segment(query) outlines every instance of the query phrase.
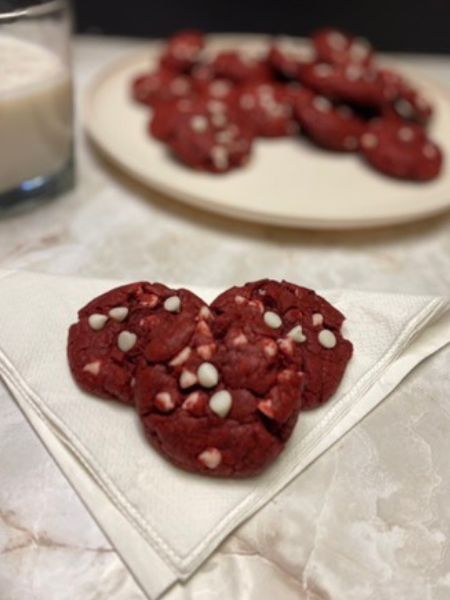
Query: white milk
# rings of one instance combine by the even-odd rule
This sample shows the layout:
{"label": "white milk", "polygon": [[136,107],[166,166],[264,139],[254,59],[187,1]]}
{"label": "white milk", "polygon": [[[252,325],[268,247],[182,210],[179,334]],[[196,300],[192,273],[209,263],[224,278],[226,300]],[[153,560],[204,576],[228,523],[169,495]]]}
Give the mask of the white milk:
{"label": "white milk", "polygon": [[0,34],[0,193],[16,188],[23,182],[37,177],[55,174],[63,167],[70,157],[72,140],[72,115],[71,84],[68,70],[59,58],[43,47],[12,37]]}

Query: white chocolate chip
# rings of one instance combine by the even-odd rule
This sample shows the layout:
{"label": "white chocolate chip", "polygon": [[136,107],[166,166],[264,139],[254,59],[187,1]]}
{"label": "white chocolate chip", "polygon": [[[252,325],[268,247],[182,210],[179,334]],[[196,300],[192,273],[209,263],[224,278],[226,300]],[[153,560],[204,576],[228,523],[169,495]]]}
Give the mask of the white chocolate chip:
{"label": "white chocolate chip", "polygon": [[353,42],[349,50],[351,56],[353,60],[362,61],[367,57],[370,51],[371,47],[370,43],[365,38],[357,37]]}
{"label": "white chocolate chip", "polygon": [[204,344],[197,347],[197,352],[200,357],[207,361],[211,359],[216,348],[215,344],[213,343],[209,343],[211,344]]}
{"label": "white chocolate chip", "polygon": [[125,330],[120,333],[118,337],[118,345],[119,349],[123,352],[127,352],[133,348],[136,343],[137,339],[136,334]]}
{"label": "white chocolate chip", "polygon": [[178,59],[182,60],[187,59],[192,59],[197,55],[198,51],[197,47],[191,45],[187,43],[183,44],[177,44],[172,50],[173,55]]}
{"label": "white chocolate chip", "polygon": [[83,371],[84,371],[96,376],[99,374],[101,365],[101,361],[98,360],[87,364],[83,367]]}
{"label": "white chocolate chip", "polygon": [[399,98],[395,103],[395,108],[398,114],[403,117],[406,118],[410,118],[413,116],[414,112],[413,108],[410,102],[403,98]]}
{"label": "white chocolate chip", "polygon": [[212,96],[219,97],[223,97],[229,94],[231,90],[231,84],[227,81],[217,81],[210,83],[209,90]]}
{"label": "white chocolate chip", "polygon": [[358,66],[359,65],[351,64],[347,66],[345,73],[346,78],[350,81],[356,81],[362,78],[363,73],[362,68]]}
{"label": "white chocolate chip", "polygon": [[174,409],[175,404],[169,392],[161,392],[156,395],[155,402],[157,406],[160,410],[164,412],[168,412]]}
{"label": "white chocolate chip", "polygon": [[331,102],[326,98],[322,96],[317,96],[313,99],[312,103],[313,107],[320,112],[328,112],[331,110],[332,106]]}
{"label": "white chocolate chip", "polygon": [[163,305],[165,310],[170,311],[168,312],[176,313],[180,312],[181,308],[181,301],[179,297],[177,296],[171,296],[165,300]]}
{"label": "white chocolate chip", "polygon": [[270,311],[266,311],[263,316],[264,321],[267,326],[273,329],[277,329],[281,327],[282,325],[282,321],[280,317],[277,313]]}
{"label": "white chocolate chip", "polygon": [[129,311],[130,310],[126,307],[115,307],[109,311],[109,316],[113,319],[118,322],[121,322],[125,320],[128,315]]}
{"label": "white chocolate chip", "polygon": [[314,67],[314,72],[318,77],[325,78],[330,76],[333,75],[334,71],[333,67],[327,64],[323,63],[319,64]]}
{"label": "white chocolate chip", "polygon": [[225,114],[223,113],[216,113],[211,116],[211,120],[212,124],[216,127],[221,127],[225,126],[228,122],[228,120]]}
{"label": "white chocolate chip", "polygon": [[212,395],[209,401],[209,406],[212,411],[217,415],[222,418],[226,417],[230,411],[232,406],[232,397],[230,393],[226,390],[222,390]]}
{"label": "white chocolate chip", "polygon": [[198,322],[196,329],[197,333],[198,333],[205,336],[212,337],[212,333],[210,328],[208,324],[204,321],[203,320]]}
{"label": "white chocolate chip", "polygon": [[437,154],[437,150],[432,144],[428,143],[423,147],[423,153],[426,158],[431,159],[435,158]]}
{"label": "white chocolate chip", "polygon": [[233,346],[237,346],[247,344],[248,342],[248,340],[245,334],[241,333],[234,337],[232,341]]}
{"label": "white chocolate chip", "polygon": [[212,317],[212,314],[210,310],[207,306],[203,306],[200,310],[199,313],[199,317],[203,319],[207,319]]}
{"label": "white chocolate chip", "polygon": [[347,45],[347,40],[345,36],[339,32],[334,31],[327,34],[327,41],[329,45],[332,49],[337,51],[344,50]]}
{"label": "white chocolate chip", "polygon": [[294,347],[294,343],[292,339],[290,338],[284,338],[278,340],[278,344],[280,348],[281,351],[289,356],[293,355]]}
{"label": "white chocolate chip", "polygon": [[158,304],[159,300],[158,296],[154,294],[146,294],[140,300],[140,304],[149,308],[153,308],[154,307]]}
{"label": "white chocolate chip", "polygon": [[198,392],[192,392],[186,399],[182,405],[182,409],[191,411],[190,410],[194,409],[198,402],[200,398],[200,393]]}
{"label": "white chocolate chip", "polygon": [[214,113],[222,113],[226,111],[226,105],[224,102],[217,100],[210,100],[207,104],[207,108],[209,112]]}
{"label": "white chocolate chip", "polygon": [[255,300],[250,300],[248,304],[249,304],[250,307],[255,308],[262,314],[264,313],[264,307],[265,309],[263,302],[257,299],[253,299]]}
{"label": "white chocolate chip", "polygon": [[229,164],[228,153],[226,148],[222,146],[213,146],[210,152],[212,161],[215,167],[220,170],[226,170]]}
{"label": "white chocolate chip", "polygon": [[208,448],[199,455],[198,456],[198,460],[205,466],[210,469],[214,469],[218,467],[222,460],[222,456],[220,451],[216,448]]}
{"label": "white chocolate chip", "polygon": [[[296,376],[296,372],[294,370],[290,369],[285,369],[279,373],[277,377],[277,381],[281,383],[285,383],[290,381]],[[303,376],[303,372],[297,372],[298,375]]]}
{"label": "white chocolate chip", "polygon": [[188,359],[192,352],[191,348],[187,346],[176,355],[169,363],[170,366],[172,366],[176,367],[181,365],[185,363]]}
{"label": "white chocolate chip", "polygon": [[245,297],[238,295],[236,295],[234,299],[237,304],[243,304],[247,302],[247,299]]}
{"label": "white chocolate chip", "polygon": [[322,314],[320,313],[314,313],[312,316],[312,322],[313,326],[319,326],[323,324],[324,319]]}
{"label": "white chocolate chip", "polygon": [[199,384],[206,388],[211,388],[216,386],[219,380],[219,374],[216,368],[213,364],[207,362],[203,362],[199,367],[197,372]]}
{"label": "white chocolate chip", "polygon": [[293,327],[287,335],[291,339],[298,344],[305,342],[307,339],[303,332],[301,325],[295,325],[297,326]]}
{"label": "white chocolate chip", "polygon": [[411,127],[404,126],[399,129],[398,133],[398,137],[401,141],[408,142],[412,141],[414,138],[414,131]]}
{"label": "white chocolate chip", "polygon": [[184,370],[181,374],[179,380],[179,384],[182,389],[186,389],[190,387],[191,387],[197,383],[197,378],[195,374],[190,371],[186,370]]}
{"label": "white chocolate chip", "polygon": [[108,317],[105,315],[95,313],[91,315],[90,315],[88,319],[88,321],[89,325],[92,329],[97,331],[103,329],[107,321]]}
{"label": "white chocolate chip", "polygon": [[365,133],[361,138],[361,143],[364,148],[368,149],[372,149],[378,146],[378,138],[375,134],[371,133]]}
{"label": "white chocolate chip", "polygon": [[208,122],[207,118],[201,115],[194,115],[190,120],[190,125],[193,130],[198,133],[202,133],[206,131],[208,127]]}
{"label": "white chocolate chip", "polygon": [[259,410],[266,416],[270,418],[274,418],[274,414],[273,409],[272,400],[268,399],[269,400],[264,400],[259,402],[257,406],[258,410]]}
{"label": "white chocolate chip", "polygon": [[263,341],[263,349],[266,356],[271,357],[275,357],[278,352],[278,348],[276,342],[270,339],[268,339]]}
{"label": "white chocolate chip", "polygon": [[323,329],[318,335],[318,340],[319,342],[324,348],[331,349],[335,347],[337,343],[336,337],[332,331],[325,329]]}

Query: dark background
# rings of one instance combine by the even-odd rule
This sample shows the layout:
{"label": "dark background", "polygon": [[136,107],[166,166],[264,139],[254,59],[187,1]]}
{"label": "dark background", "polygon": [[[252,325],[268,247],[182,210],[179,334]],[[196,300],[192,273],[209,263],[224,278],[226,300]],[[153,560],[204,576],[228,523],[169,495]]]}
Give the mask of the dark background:
{"label": "dark background", "polygon": [[267,32],[277,34],[306,35],[316,28],[331,24],[367,36],[379,49],[391,51],[440,52],[450,53],[450,0],[381,0],[377,1],[357,0],[346,1],[340,0],[243,0],[239,2],[220,0],[74,0],[78,30],[82,32],[149,37],[162,37],[182,28],[198,28],[205,31]]}

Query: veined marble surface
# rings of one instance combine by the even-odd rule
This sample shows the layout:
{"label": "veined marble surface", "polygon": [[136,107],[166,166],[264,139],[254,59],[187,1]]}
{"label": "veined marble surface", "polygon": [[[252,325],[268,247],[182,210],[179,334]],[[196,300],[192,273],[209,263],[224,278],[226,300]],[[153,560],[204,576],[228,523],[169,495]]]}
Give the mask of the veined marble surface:
{"label": "veined marble surface", "polygon": [[[286,600],[388,600],[395,598],[414,600],[448,600],[450,596],[450,468],[449,348],[420,365],[389,398],[341,441],[317,461],[263,509],[233,534],[185,586],[178,585],[166,595],[169,600],[246,600],[280,598]],[[78,146],[79,184],[74,193],[30,213],[0,221],[0,266],[91,277],[143,278],[223,287],[264,276],[292,279],[314,288],[346,287],[370,290],[439,294],[450,294],[450,214],[407,226],[363,232],[328,233],[295,231],[243,224],[195,211],[143,188],[104,162],[88,145],[79,128]],[[4,388],[0,385],[0,600],[142,600],[145,596],[42,445]],[[92,74],[109,61],[143,42],[95,38],[78,39],[75,62],[79,99]],[[404,59],[450,87],[450,59],[411,57]]]}

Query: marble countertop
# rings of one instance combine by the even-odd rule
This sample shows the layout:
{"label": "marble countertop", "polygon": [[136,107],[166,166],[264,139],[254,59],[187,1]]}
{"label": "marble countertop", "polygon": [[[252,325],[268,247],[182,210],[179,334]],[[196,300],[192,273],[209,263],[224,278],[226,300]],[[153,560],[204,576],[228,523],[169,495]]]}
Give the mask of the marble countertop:
{"label": "marble countertop", "polygon": [[[301,496],[298,479],[230,537],[185,586],[177,586],[166,595],[169,600],[282,598],[288,600],[386,600],[394,597],[415,600],[447,600],[450,596],[449,508],[450,482],[450,407],[448,403],[450,349],[444,350],[417,368],[387,400],[301,476]],[[140,186],[113,168],[90,147],[79,128],[77,147],[79,185],[74,192],[35,211],[0,221],[0,267],[93,277],[142,278],[221,287],[266,276],[296,280],[312,288],[340,287],[413,293],[450,294],[450,213],[408,226],[359,232],[329,232],[293,231],[240,223],[190,209]],[[54,463],[2,385],[0,388],[0,600],[137,600],[145,597],[112,547]],[[138,41],[85,37],[76,41],[75,62],[78,102],[91,76],[112,59],[144,44]],[[450,88],[450,57],[400,57]]]}

